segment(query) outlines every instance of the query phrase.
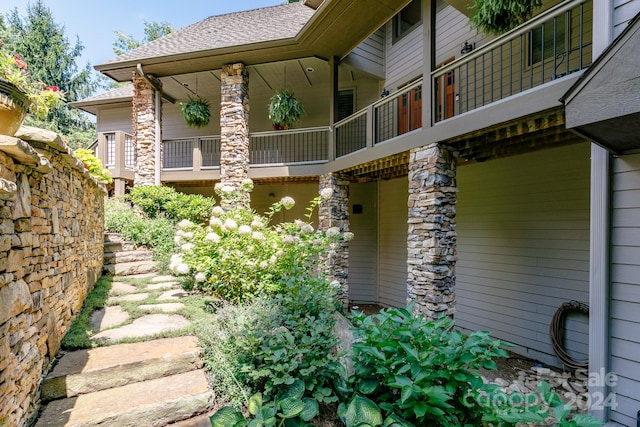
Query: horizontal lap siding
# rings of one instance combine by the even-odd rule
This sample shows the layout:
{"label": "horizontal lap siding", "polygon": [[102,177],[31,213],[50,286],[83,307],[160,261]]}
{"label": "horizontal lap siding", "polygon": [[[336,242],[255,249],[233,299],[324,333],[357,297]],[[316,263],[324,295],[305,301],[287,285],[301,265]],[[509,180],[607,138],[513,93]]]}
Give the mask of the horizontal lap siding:
{"label": "horizontal lap siding", "polygon": [[132,133],[132,129],[131,108],[115,108],[113,109],[106,109],[98,112],[97,128],[97,132],[102,132],[123,131],[127,133]]}
{"label": "horizontal lap siding", "polygon": [[[589,243],[589,144],[582,144],[458,167],[458,206],[457,210],[458,256],[456,275],[457,325],[466,330],[490,330],[495,337],[517,344],[516,351],[552,365],[559,365],[549,339],[549,324],[558,306],[569,300],[588,302]],[[567,319],[567,348],[573,357],[580,360],[586,359],[588,351],[588,324],[585,316],[573,315]]]}
{"label": "horizontal lap siding", "polygon": [[611,369],[619,378],[613,389],[618,404],[618,408],[611,410],[611,420],[626,425],[636,425],[635,415],[640,408],[640,221],[640,155],[634,155],[614,159],[612,211],[612,247],[610,327]]}
{"label": "horizontal lap siding", "polygon": [[357,68],[368,72],[376,76],[384,76],[384,60],[385,32],[383,27],[374,33],[366,39],[345,58],[345,62]]}
{"label": "horizontal lap siding", "polygon": [[628,21],[632,19],[640,10],[640,2],[633,0],[614,0],[614,8],[613,17],[614,25],[613,36],[616,37],[626,28]]}
{"label": "horizontal lap siding", "polygon": [[408,209],[407,205],[408,195],[408,181],[406,177],[387,181],[380,181],[379,186],[380,195],[379,224],[379,303],[386,305],[400,307],[406,306],[407,294],[407,228]]}
{"label": "horizontal lap siding", "polygon": [[402,85],[422,75],[423,65],[423,26],[421,25],[399,40],[394,43],[392,41],[392,23],[388,22],[386,29],[386,56],[385,60],[386,68],[386,88],[393,90]]}
{"label": "horizontal lap siding", "polygon": [[[348,273],[349,293],[349,300],[360,302],[378,302],[377,289],[377,183],[373,183],[355,184],[350,185],[349,198],[351,209],[349,215],[350,229],[354,234],[354,238],[349,245],[349,269]],[[356,215],[353,211],[353,205],[361,205],[362,213]]]}

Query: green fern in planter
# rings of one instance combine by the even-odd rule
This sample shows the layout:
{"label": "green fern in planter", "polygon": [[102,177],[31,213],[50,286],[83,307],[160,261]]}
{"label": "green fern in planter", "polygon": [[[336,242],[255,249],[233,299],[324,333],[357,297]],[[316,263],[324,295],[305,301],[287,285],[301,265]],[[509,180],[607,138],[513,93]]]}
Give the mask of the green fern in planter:
{"label": "green fern in planter", "polygon": [[201,128],[208,125],[211,117],[210,105],[208,100],[198,97],[194,98],[190,97],[188,102],[181,102],[181,113],[187,125],[191,127]]}
{"label": "green fern in planter", "polygon": [[300,103],[294,96],[293,92],[286,89],[280,89],[271,99],[268,109],[270,119],[276,128],[283,129],[287,129],[291,126],[296,123],[304,116],[305,112],[303,107]]}
{"label": "green fern in planter", "polygon": [[532,17],[534,10],[542,6],[542,0],[475,0],[475,5],[471,20],[472,27],[482,30],[488,34],[498,35],[508,31],[523,23]]}

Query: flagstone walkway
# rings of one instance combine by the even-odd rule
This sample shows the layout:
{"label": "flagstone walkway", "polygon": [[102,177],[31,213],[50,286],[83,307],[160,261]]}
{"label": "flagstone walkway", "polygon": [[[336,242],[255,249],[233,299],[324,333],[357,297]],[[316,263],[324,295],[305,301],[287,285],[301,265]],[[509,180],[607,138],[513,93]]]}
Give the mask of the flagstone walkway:
{"label": "flagstone walkway", "polygon": [[190,321],[180,313],[186,306],[181,300],[187,296],[176,277],[147,273],[124,277],[115,277],[104,309],[93,312],[89,325],[94,333],[91,338],[103,346],[64,354],[42,384],[42,398],[46,405],[34,427],[86,427],[90,426],[137,427],[157,426],[194,427],[210,426],[208,415],[212,408],[213,392],[203,366],[202,351],[195,336],[181,336],[190,327]]}

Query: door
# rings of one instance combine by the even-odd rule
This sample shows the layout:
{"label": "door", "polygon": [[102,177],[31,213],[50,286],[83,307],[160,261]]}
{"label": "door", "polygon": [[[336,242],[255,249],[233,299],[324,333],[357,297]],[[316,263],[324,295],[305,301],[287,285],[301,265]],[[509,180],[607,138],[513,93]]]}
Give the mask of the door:
{"label": "door", "polygon": [[[436,106],[436,122],[452,117],[455,113],[455,75],[454,71],[451,71],[435,80]],[[451,58],[440,65],[436,68],[439,68],[453,61],[456,58]]]}
{"label": "door", "polygon": [[420,86],[404,94],[399,96],[398,103],[398,135],[421,128],[422,126],[422,87]]}

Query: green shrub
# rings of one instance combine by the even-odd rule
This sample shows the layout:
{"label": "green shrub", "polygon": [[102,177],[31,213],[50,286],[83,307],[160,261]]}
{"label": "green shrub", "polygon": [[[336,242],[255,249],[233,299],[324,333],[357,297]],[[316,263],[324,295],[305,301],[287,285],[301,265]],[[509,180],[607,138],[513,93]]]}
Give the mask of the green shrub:
{"label": "green shrub", "polygon": [[105,201],[105,230],[119,233],[126,239],[138,246],[145,246],[151,248],[157,256],[162,256],[174,252],[176,248],[174,241],[175,231],[174,226],[165,218],[161,217],[153,218],[142,218],[136,215],[129,204],[120,198],[110,198]]}
{"label": "green shrub", "polygon": [[75,157],[82,162],[88,171],[90,175],[94,177],[97,180],[102,183],[112,183],[111,172],[104,167],[101,162],[94,154],[92,150],[81,148],[74,150]]}
{"label": "green shrub", "polygon": [[213,198],[195,194],[187,194],[181,193],[169,187],[157,186],[137,186],[132,189],[129,196],[133,204],[139,208],[148,217],[152,219],[160,217],[165,217],[174,224],[184,219],[200,224],[208,223],[212,209],[215,205],[215,199]]}

